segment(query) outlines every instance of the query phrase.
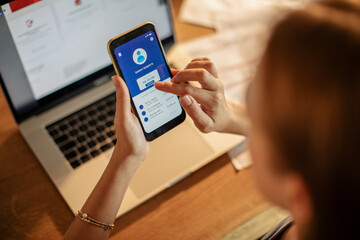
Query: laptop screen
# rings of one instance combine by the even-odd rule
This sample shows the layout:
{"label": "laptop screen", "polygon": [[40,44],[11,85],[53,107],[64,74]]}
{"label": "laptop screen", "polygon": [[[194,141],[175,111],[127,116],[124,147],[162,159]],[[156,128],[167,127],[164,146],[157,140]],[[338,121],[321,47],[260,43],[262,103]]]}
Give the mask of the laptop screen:
{"label": "laptop screen", "polygon": [[0,70],[3,88],[11,105],[16,119],[20,121],[50,103],[59,99],[59,97],[70,96],[70,92],[74,91],[93,81],[106,72],[112,71],[111,62],[106,49],[109,39],[145,22],[150,21],[156,25],[160,39],[165,41],[173,38],[172,28],[168,5],[165,0],[22,0],[11,2],[1,6],[0,17]]}

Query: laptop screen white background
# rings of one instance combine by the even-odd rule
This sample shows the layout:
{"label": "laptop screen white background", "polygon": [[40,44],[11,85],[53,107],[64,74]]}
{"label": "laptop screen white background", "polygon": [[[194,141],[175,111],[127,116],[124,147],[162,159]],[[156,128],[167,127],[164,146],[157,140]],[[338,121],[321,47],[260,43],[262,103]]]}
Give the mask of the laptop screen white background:
{"label": "laptop screen white background", "polygon": [[22,63],[34,97],[38,100],[97,71],[109,66],[111,62],[106,49],[109,39],[147,21],[153,21],[157,27],[161,39],[171,36],[172,33],[166,4],[158,0],[59,0],[48,1],[44,0],[13,12],[8,4],[2,6],[3,12],[6,8],[5,17]]}

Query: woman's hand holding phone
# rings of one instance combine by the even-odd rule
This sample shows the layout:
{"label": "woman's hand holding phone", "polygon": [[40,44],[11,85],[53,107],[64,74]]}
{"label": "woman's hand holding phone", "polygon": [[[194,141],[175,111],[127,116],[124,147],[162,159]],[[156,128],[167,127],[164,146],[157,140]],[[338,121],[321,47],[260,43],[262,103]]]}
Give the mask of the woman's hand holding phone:
{"label": "woman's hand holding phone", "polygon": [[147,155],[149,149],[149,145],[145,140],[144,135],[137,117],[133,114],[131,110],[130,97],[128,89],[123,79],[116,75],[116,76],[111,77],[116,89],[116,110],[115,114],[114,123],[116,130],[117,142],[113,153],[117,155],[115,159],[119,160],[126,159],[133,159],[134,168],[138,167]]}
{"label": "woman's hand holding phone", "polygon": [[[246,135],[248,131],[248,123],[245,106],[241,104],[232,102],[225,98],[224,87],[219,77],[216,69],[213,63],[207,58],[198,58],[193,60],[187,65],[185,69],[181,71],[177,70],[173,70],[173,74],[174,76],[171,82],[156,82],[155,87],[159,90],[180,96],[180,103],[187,113],[193,120],[198,129],[203,132],[206,133],[214,131],[228,133],[233,133]],[[201,88],[184,83],[187,82],[198,82],[201,86]]]}
{"label": "woman's hand holding phone", "polygon": [[[116,88],[116,111],[114,121],[116,130],[117,142],[110,161],[103,174],[83,206],[80,210],[98,221],[106,223],[113,223],[131,180],[136,171],[146,157],[149,148],[148,144],[145,140],[144,135],[139,122],[135,115],[131,111],[130,95],[127,87],[124,81],[118,76],[113,76],[112,80]],[[108,239],[110,231],[105,231],[100,227],[96,227],[92,224],[84,224],[84,221],[76,216],[63,238],[67,240],[74,239]]]}

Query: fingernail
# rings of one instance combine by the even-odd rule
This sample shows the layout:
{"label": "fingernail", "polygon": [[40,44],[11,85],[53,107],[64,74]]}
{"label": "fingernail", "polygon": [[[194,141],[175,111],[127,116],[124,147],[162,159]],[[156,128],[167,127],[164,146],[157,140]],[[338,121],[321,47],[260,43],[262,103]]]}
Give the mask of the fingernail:
{"label": "fingernail", "polygon": [[172,78],[171,81],[171,82],[176,83],[177,81],[177,77],[176,76]]}
{"label": "fingernail", "polygon": [[116,78],[116,76],[112,76],[111,79],[112,80],[114,85],[115,85],[116,88],[118,85]]}
{"label": "fingernail", "polygon": [[181,103],[184,107],[188,107],[192,104],[192,100],[188,97],[190,96],[185,95],[187,96],[185,96],[180,99]]}

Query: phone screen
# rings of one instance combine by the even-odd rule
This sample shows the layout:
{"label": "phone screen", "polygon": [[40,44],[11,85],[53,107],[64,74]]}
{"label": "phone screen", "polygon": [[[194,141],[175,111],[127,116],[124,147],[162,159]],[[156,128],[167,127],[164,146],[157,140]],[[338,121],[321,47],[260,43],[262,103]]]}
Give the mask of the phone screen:
{"label": "phone screen", "polygon": [[149,31],[115,48],[114,53],[131,96],[139,118],[146,133],[150,133],[154,131],[182,114],[182,108],[176,95],[165,93],[155,89],[154,82],[159,81],[171,81],[171,74],[168,69],[167,64],[163,55],[162,49],[158,42],[157,37],[154,31]]}

